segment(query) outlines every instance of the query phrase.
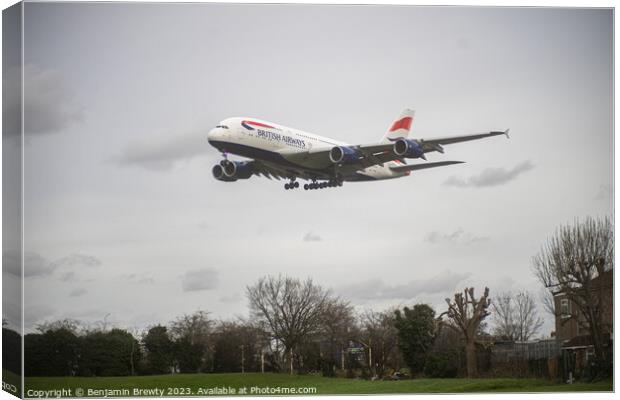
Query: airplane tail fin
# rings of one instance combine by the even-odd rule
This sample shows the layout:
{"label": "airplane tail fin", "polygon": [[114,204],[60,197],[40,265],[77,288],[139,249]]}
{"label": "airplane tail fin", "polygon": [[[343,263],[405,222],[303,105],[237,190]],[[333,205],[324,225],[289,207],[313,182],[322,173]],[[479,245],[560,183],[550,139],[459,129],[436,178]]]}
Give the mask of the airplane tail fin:
{"label": "airplane tail fin", "polygon": [[390,125],[387,131],[382,139],[382,142],[387,142],[394,141],[399,138],[406,138],[409,134],[414,117],[415,111],[411,109],[404,109],[400,114],[398,118]]}

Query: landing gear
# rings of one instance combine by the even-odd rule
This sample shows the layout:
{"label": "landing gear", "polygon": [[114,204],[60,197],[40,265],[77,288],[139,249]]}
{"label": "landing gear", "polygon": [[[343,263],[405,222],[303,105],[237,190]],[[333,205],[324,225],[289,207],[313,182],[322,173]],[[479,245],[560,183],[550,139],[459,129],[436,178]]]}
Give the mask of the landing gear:
{"label": "landing gear", "polygon": [[329,187],[338,187],[343,185],[343,181],[339,179],[334,179],[332,180],[320,182],[313,181],[313,182],[308,184],[304,184],[304,190],[308,190],[323,189]]}
{"label": "landing gear", "polygon": [[304,184],[304,190],[311,190],[315,189],[316,181],[312,181],[314,182],[308,184]]}
{"label": "landing gear", "polygon": [[284,185],[285,190],[294,189],[299,188],[300,184],[294,180],[291,180],[291,182]]}

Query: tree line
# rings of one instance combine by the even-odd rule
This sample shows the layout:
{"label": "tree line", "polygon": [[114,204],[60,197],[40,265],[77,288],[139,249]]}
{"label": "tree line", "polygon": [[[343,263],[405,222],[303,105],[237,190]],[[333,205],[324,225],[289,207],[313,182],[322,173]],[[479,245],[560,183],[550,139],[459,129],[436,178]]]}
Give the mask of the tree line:
{"label": "tree line", "polygon": [[[263,277],[245,289],[251,312],[249,318],[217,322],[204,310],[181,316],[167,324],[155,325],[142,332],[107,327],[87,328],[74,321],[67,320],[39,325],[36,332],[24,336],[25,357],[24,364],[26,376],[109,376],[177,373],[248,372],[321,373],[325,376],[341,376],[371,378],[393,377],[404,368],[409,375],[435,377],[478,376],[488,350],[485,345],[491,338],[516,341],[529,341],[539,330],[543,321],[538,313],[533,295],[528,291],[498,293],[492,301],[488,287],[478,293],[472,286],[454,294],[439,313],[429,303],[381,311],[369,310],[358,313],[350,303],[312,281],[279,275]],[[610,359],[604,348],[603,336],[611,328],[603,324],[604,302],[589,283],[604,271],[613,270],[613,227],[608,219],[587,221],[559,229],[533,260],[533,270],[550,291],[565,290],[587,315],[584,327],[594,337],[597,363],[606,366]]]}
{"label": "tree line", "polygon": [[[214,321],[208,312],[200,311],[179,317],[167,325],[155,325],[141,332],[132,332],[126,329],[106,327],[106,323],[94,328],[84,327],[75,321],[65,320],[39,325],[36,332],[24,335],[25,357],[25,372],[27,376],[114,376],[183,373],[238,372],[275,372],[302,373],[321,372],[324,376],[389,377],[406,366],[410,374],[437,377],[453,377],[461,372],[471,376],[477,376],[476,341],[484,332],[481,323],[489,314],[488,288],[478,300],[472,287],[448,300],[448,311],[438,316],[428,303],[383,311],[367,310],[358,315],[350,304],[308,279],[304,281],[284,276],[266,276],[246,289],[252,315],[248,320]],[[512,334],[500,324],[495,329],[496,333]]]}

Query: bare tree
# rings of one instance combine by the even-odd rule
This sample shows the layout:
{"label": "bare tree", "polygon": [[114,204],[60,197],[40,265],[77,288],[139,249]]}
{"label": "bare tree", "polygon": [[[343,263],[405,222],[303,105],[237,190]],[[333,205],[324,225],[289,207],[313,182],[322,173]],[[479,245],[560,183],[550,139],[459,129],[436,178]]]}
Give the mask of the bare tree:
{"label": "bare tree", "polygon": [[361,342],[366,348],[368,365],[372,375],[383,376],[387,370],[389,365],[393,365],[398,364],[398,332],[394,324],[394,314],[395,310],[388,310],[381,312],[368,310],[360,315],[360,330],[357,336],[357,341]]}
{"label": "bare tree", "polygon": [[209,358],[213,352],[213,345],[211,337],[213,322],[206,311],[197,311],[192,314],[179,317],[171,323],[170,330],[171,335],[175,342],[176,354],[176,363],[181,372],[200,372],[213,369],[209,365]]}
{"label": "bare tree", "polygon": [[330,299],[330,292],[324,290],[310,279],[303,282],[292,278],[280,276],[276,277],[269,276],[260,279],[254,286],[247,287],[247,294],[253,316],[270,330],[273,338],[281,342],[284,347],[284,355],[288,358],[289,370],[292,375],[294,357],[299,346],[308,336],[320,333],[322,326],[322,318]]}
{"label": "bare tree", "polygon": [[491,302],[488,297],[489,293],[489,289],[485,288],[484,295],[477,300],[474,296],[474,288],[465,288],[463,293],[455,293],[453,302],[447,297],[448,310],[441,315],[446,314],[450,320],[455,325],[446,325],[449,326],[456,326],[463,335],[465,342],[467,373],[468,377],[472,378],[477,376],[476,344],[476,339],[480,325],[485,318],[491,313],[487,312]]}
{"label": "bare tree", "polygon": [[553,292],[545,288],[541,288],[539,295],[543,308],[546,312],[550,314],[554,317],[558,316],[555,304]]}
{"label": "bare tree", "polygon": [[491,307],[494,312],[492,319],[495,325],[494,332],[495,335],[507,340],[516,340],[516,330],[515,312],[513,298],[513,294],[509,292],[502,292],[494,297],[494,300]]}
{"label": "bare tree", "polygon": [[213,322],[209,317],[209,312],[200,310],[188,315],[183,315],[172,322],[170,331],[173,337],[178,338],[182,337],[187,339],[191,345],[198,343],[207,345]]}
{"label": "bare tree", "polygon": [[610,333],[611,328],[603,316],[611,312],[612,299],[606,298],[608,291],[603,289],[604,282],[600,278],[596,284],[595,279],[612,270],[614,266],[614,238],[613,223],[610,217],[596,219],[589,217],[582,222],[577,219],[573,225],[561,226],[533,259],[533,271],[544,286],[553,293],[562,293],[577,309],[568,316],[575,319],[589,332],[592,339],[597,359],[604,362],[607,358],[604,349],[604,335]]}
{"label": "bare tree", "polygon": [[353,308],[349,303],[338,298],[328,300],[324,309],[322,319],[322,335],[329,345],[329,355],[322,355],[329,363],[331,368],[339,363],[335,356],[339,350],[342,359],[344,354],[344,350],[348,345],[348,341],[351,337],[352,332],[355,330],[355,317],[353,313]]}
{"label": "bare tree", "polygon": [[536,334],[543,324],[543,320],[538,315],[535,302],[532,296],[529,292],[525,291],[514,294],[508,291],[495,296],[492,305],[493,313],[493,320],[495,324],[495,334],[509,340],[520,341],[526,341]]}
{"label": "bare tree", "polygon": [[78,334],[82,328],[81,322],[71,319],[65,319],[48,322],[44,322],[35,326],[40,333],[44,333],[48,331],[55,331],[63,329],[68,331],[74,334]]}
{"label": "bare tree", "polygon": [[517,294],[514,301],[515,301],[517,334],[516,339],[520,341],[528,341],[538,332],[544,323],[543,319],[539,317],[536,307],[536,304],[532,296],[529,292],[525,291]]}

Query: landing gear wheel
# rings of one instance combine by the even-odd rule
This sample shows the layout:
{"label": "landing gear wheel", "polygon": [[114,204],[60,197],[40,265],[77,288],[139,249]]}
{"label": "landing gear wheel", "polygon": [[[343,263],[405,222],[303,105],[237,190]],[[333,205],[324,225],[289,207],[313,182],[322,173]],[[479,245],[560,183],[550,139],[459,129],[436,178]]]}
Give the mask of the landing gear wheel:
{"label": "landing gear wheel", "polygon": [[303,186],[304,190],[308,190],[308,184],[304,184]]}
{"label": "landing gear wheel", "polygon": [[288,183],[287,182],[284,186],[285,190],[289,190],[290,187]]}
{"label": "landing gear wheel", "polygon": [[299,182],[294,182],[294,186],[295,188],[299,188],[300,185]]}

